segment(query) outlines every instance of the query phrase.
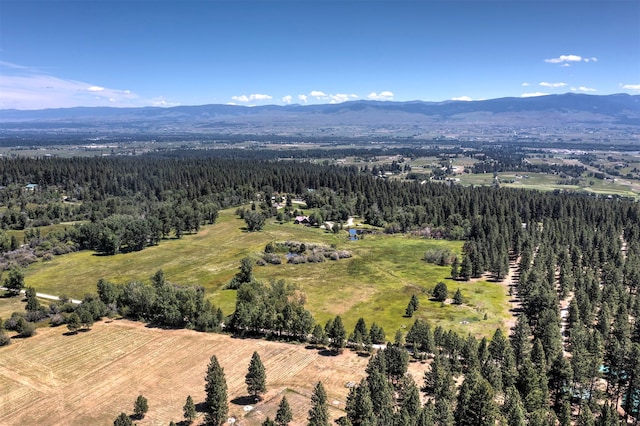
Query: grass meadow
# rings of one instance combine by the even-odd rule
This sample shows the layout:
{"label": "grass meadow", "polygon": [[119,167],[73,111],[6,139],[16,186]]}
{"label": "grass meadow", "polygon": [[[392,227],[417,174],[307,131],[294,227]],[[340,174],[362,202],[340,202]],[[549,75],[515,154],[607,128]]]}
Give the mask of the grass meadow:
{"label": "grass meadow", "polygon": [[[433,247],[448,248],[457,253],[461,251],[462,242],[441,241],[401,235],[366,235],[362,240],[348,241],[347,232],[335,234],[316,228],[268,221],[262,231],[249,233],[244,230],[245,223],[230,210],[221,211],[217,224],[202,228],[197,234],[162,241],[159,245],[138,252],[108,256],[101,256],[89,251],[73,253],[38,262],[28,267],[25,273],[25,284],[43,293],[80,298],[87,293],[96,291],[96,282],[101,277],[120,284],[132,280],[149,281],[150,276],[159,269],[163,270],[168,280],[175,283],[203,285],[209,298],[228,315],[234,311],[235,291],[222,289],[237,271],[241,259],[246,256],[258,257],[268,242],[292,240],[330,245],[352,252],[352,258],[318,263],[254,266],[254,274],[259,280],[281,279],[299,286],[307,296],[307,307],[321,324],[340,314],[348,330],[352,330],[358,318],[363,317],[369,326],[373,321],[384,327],[388,338],[392,339],[397,328],[406,331],[417,317],[430,321],[433,326],[439,325],[465,334],[490,335],[510,318],[508,299],[503,286],[488,281],[456,282],[449,279],[450,268],[425,263],[422,258],[426,250]],[[431,289],[440,281],[446,281],[451,295],[460,287],[465,303],[460,306],[429,301]],[[403,317],[405,309],[413,293],[418,295],[421,306],[412,319]]]}

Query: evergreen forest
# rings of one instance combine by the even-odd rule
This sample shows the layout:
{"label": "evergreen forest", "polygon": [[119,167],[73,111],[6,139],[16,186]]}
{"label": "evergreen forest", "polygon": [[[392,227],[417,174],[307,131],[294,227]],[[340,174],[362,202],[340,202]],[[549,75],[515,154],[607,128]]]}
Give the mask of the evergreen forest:
{"label": "evergreen forest", "polygon": [[[325,324],[317,324],[297,291],[283,280],[263,284],[252,277],[249,264],[233,284],[237,291],[236,310],[226,319],[199,287],[184,287],[166,282],[160,270],[150,286],[139,283],[115,284],[100,280],[95,297],[89,296],[76,308],[60,303],[57,314],[77,312],[79,327],[111,312],[156,324],[309,342],[328,347],[338,355],[346,346],[372,354],[366,378],[352,388],[341,425],[546,425],[599,425],[639,424],[640,399],[640,205],[634,200],[602,196],[478,186],[463,186],[434,181],[386,179],[366,166],[321,164],[299,158],[284,160],[252,153],[253,158],[232,151],[166,152],[127,157],[0,158],[0,265],[5,271],[3,285],[11,290],[21,289],[20,270],[39,259],[81,250],[92,250],[103,255],[142,250],[169,237],[180,238],[216,221],[219,209],[236,208],[245,218],[248,230],[258,232],[264,220],[293,221],[297,214],[294,199],[312,209],[311,226],[329,221],[343,223],[355,215],[380,233],[412,233],[427,238],[464,241],[462,255],[452,261],[452,279],[463,280],[487,276],[500,281],[508,272],[510,262],[518,264],[516,295],[522,303],[514,330],[494,330],[485,337],[464,336],[420,320],[377,351],[372,345],[383,343],[378,325],[367,326],[365,317],[352,332],[344,329],[339,316]],[[431,361],[422,383],[417,383],[405,375],[410,357]],[[43,235],[40,226],[73,222]],[[477,162],[478,170],[495,171],[495,162]],[[9,236],[7,230],[25,230],[22,242]],[[3,326],[17,328],[20,319],[8,319]],[[309,424],[328,424],[310,414]],[[31,312],[39,312],[35,301]]]}

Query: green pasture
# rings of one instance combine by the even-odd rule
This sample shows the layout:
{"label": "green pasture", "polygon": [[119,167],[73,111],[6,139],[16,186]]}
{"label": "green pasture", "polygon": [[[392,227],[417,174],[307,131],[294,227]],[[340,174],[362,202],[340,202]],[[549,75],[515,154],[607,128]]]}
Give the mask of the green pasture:
{"label": "green pasture", "polygon": [[[445,328],[476,335],[489,335],[509,318],[507,299],[503,286],[483,281],[471,283],[455,282],[447,278],[451,268],[427,264],[422,260],[425,250],[433,247],[448,248],[457,253],[461,251],[462,242],[441,241],[398,235],[366,235],[358,241],[349,241],[346,232],[335,234],[317,228],[268,222],[262,231],[251,233],[244,231],[244,221],[236,217],[231,210],[224,210],[215,225],[205,227],[197,234],[162,241],[159,245],[139,252],[106,256],[87,251],[58,256],[49,261],[41,261],[27,267],[25,283],[43,293],[80,298],[86,293],[95,291],[97,279],[102,278],[119,283],[135,280],[147,281],[155,271],[162,268],[169,281],[182,284],[197,284],[205,287],[210,298],[229,315],[234,309],[235,291],[221,289],[237,271],[241,258],[247,256],[258,257],[268,242],[292,240],[324,244],[351,251],[352,258],[313,264],[287,264],[283,254],[283,265],[254,266],[254,274],[259,280],[281,279],[298,285],[307,295],[307,307],[321,324],[339,314],[351,331],[359,317],[365,318],[368,324],[375,322],[384,327],[390,339],[398,328],[408,329],[417,316]],[[466,302],[461,307],[428,300],[430,292],[438,281],[446,281],[452,296],[459,286]],[[413,293],[419,296],[420,308],[411,319],[402,316]]]}
{"label": "green pasture", "polygon": [[[560,190],[582,192],[591,192],[606,195],[617,195],[631,197],[638,197],[639,193],[632,188],[629,184],[625,183],[624,179],[619,179],[615,181],[598,179],[586,177],[583,184],[577,185],[565,185],[557,183],[561,180],[560,176],[541,173],[520,174],[516,173],[498,173],[501,187],[529,189],[544,191]],[[493,173],[486,173],[484,174],[467,174],[457,175],[462,185],[493,185]]]}

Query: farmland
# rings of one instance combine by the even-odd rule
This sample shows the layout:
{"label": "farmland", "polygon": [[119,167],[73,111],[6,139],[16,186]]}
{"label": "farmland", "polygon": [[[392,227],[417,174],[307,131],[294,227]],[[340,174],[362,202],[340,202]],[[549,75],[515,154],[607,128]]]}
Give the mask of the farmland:
{"label": "farmland", "polygon": [[[342,315],[347,329],[352,329],[359,316],[383,326],[389,339],[397,329],[409,327],[414,319],[402,317],[412,293],[418,295],[424,308],[416,312],[416,316],[448,329],[480,336],[489,335],[498,327],[503,327],[510,316],[504,288],[491,282],[456,283],[448,279],[450,268],[426,263],[421,259],[426,249],[445,248],[460,254],[461,242],[441,241],[401,235],[369,235],[358,241],[348,241],[347,233],[333,234],[317,228],[271,222],[260,232],[245,232],[245,224],[230,210],[223,210],[216,225],[204,227],[198,234],[163,241],[158,245],[142,251],[112,256],[98,256],[88,250],[56,257],[52,260],[31,265],[26,272],[26,284],[44,293],[80,298],[87,292],[95,292],[96,280],[103,278],[116,282],[135,280],[147,281],[155,271],[162,268],[169,280],[176,283],[202,285],[213,302],[228,316],[234,309],[235,291],[222,289],[236,272],[242,257],[249,256],[257,257],[268,242],[291,240],[320,243],[351,251],[353,258],[319,263],[271,265],[253,268],[256,278],[264,281],[282,279],[297,285],[307,294],[307,307],[321,324],[336,315]],[[459,286],[466,302],[462,307],[428,301],[430,291],[438,281],[447,281],[452,293]]]}
{"label": "farmland", "polygon": [[[268,416],[273,418],[282,395],[286,395],[294,414],[292,425],[306,424],[306,414],[310,406],[309,398],[316,381],[321,380],[327,391],[333,418],[342,416],[348,389],[345,384],[350,381],[358,382],[362,378],[368,358],[358,356],[349,351],[339,356],[326,356],[305,346],[248,339],[236,339],[225,335],[199,333],[187,330],[163,330],[124,320],[100,321],[89,331],[67,336],[63,328],[40,329],[37,335],[27,340],[16,340],[11,346],[1,349],[3,362],[0,368],[0,387],[4,390],[0,402],[0,424],[9,425],[37,424],[64,425],[109,425],[120,412],[132,413],[133,403],[137,395],[142,394],[149,400],[149,412],[139,425],[164,425],[182,420],[182,408],[187,395],[191,394],[196,404],[204,402],[204,377],[210,357],[215,354],[224,368],[229,391],[230,415],[236,417],[241,425],[258,425]],[[253,351],[258,351],[265,365],[267,376],[267,395],[252,411],[244,412],[247,404],[244,377]],[[410,370],[420,384],[425,365],[412,362]]]}

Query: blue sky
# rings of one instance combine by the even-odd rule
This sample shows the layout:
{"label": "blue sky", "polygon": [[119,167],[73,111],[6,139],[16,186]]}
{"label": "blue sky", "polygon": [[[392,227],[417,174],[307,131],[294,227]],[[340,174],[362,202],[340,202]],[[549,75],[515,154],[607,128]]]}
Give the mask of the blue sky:
{"label": "blue sky", "polygon": [[569,92],[596,94],[625,93],[640,94],[640,1],[613,0],[605,1],[442,0],[404,1],[299,0],[295,1],[137,0],[85,1],[37,0],[0,0],[0,108],[34,109],[79,106],[149,106],[196,105],[214,103],[244,105],[326,103],[360,99],[441,101],[451,99],[474,100],[510,96],[516,97]]}

